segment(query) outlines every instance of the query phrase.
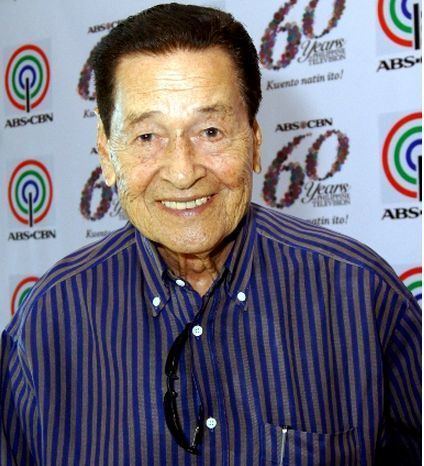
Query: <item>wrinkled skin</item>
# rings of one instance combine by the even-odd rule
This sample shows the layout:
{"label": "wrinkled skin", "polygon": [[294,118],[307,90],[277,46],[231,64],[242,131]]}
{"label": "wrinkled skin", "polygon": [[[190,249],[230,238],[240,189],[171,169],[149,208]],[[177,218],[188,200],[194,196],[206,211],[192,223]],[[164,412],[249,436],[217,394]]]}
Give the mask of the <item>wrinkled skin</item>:
{"label": "wrinkled skin", "polygon": [[[203,296],[222,267],[231,245],[227,238],[235,229],[246,212],[251,198],[252,182],[252,171],[260,172],[259,146],[261,141],[261,133],[256,121],[250,126],[246,107],[241,94],[235,68],[231,59],[226,52],[217,47],[201,51],[178,50],[168,54],[152,56],[141,54],[125,56],[116,69],[115,107],[112,117],[110,135],[108,139],[99,121],[98,144],[104,176],[108,185],[117,184],[120,201],[130,220],[141,233],[158,244],[161,255],[176,274],[185,279]],[[173,202],[194,200],[201,198],[204,205],[178,210]]]}

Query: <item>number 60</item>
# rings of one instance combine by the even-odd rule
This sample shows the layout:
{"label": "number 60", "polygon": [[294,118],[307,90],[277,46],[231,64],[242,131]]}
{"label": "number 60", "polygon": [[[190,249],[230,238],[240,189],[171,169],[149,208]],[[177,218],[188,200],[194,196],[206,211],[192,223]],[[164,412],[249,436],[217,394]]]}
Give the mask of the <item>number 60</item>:
{"label": "number 60", "polygon": [[[349,152],[349,139],[345,134],[337,130],[329,130],[318,137],[308,150],[305,161],[305,169],[297,162],[293,162],[283,165],[294,149],[305,138],[310,136],[310,133],[297,136],[279,151],[269,167],[264,179],[263,192],[263,198],[266,204],[272,207],[281,208],[288,207],[294,203],[301,193],[305,177],[305,173],[311,179],[315,181],[322,181],[334,175],[341,167],[345,161]],[[319,177],[317,173],[318,153],[324,141],[333,135],[336,135],[338,144],[337,151],[337,156],[330,169],[323,177]],[[276,190],[279,179],[279,174],[284,171],[290,172],[290,183],[288,189],[282,198],[278,202],[276,196]]]}
{"label": "number 60", "polygon": [[[277,70],[288,66],[298,53],[300,43],[302,35],[300,28],[296,23],[292,22],[281,25],[292,7],[297,4],[298,0],[289,0],[275,13],[262,38],[259,56],[260,61],[265,68],[270,69]],[[304,35],[310,39],[318,39],[331,31],[336,26],[342,15],[345,7],[345,0],[334,0],[333,13],[326,27],[321,34],[317,35],[314,32],[315,11],[317,7],[319,0],[310,0],[304,11],[302,19],[302,31]],[[272,58],[273,51],[276,41],[276,37],[279,32],[287,32],[288,35],[286,47],[279,60],[275,63]]]}

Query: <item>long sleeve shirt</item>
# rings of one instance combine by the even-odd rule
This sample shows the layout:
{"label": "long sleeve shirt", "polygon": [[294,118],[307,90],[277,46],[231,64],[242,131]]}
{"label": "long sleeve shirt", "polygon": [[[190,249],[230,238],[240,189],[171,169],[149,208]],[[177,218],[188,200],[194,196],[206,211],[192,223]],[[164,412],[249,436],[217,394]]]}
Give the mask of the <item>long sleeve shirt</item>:
{"label": "long sleeve shirt", "polygon": [[[334,465],[420,465],[420,380],[420,308],[389,266],[369,248],[345,236],[253,204],[234,234],[234,244],[224,266],[206,295],[201,297],[185,280],[169,271],[154,245],[130,224],[98,242],[79,250],[60,261],[37,282],[2,335],[0,363],[0,466],[119,465],[226,465],[237,466],[274,464],[303,466]],[[192,437],[201,405],[205,421],[199,456],[192,455],[178,445],[166,425],[163,400],[168,385],[164,365],[172,343],[190,321],[195,327],[182,351],[176,383],[178,416],[187,439]]]}

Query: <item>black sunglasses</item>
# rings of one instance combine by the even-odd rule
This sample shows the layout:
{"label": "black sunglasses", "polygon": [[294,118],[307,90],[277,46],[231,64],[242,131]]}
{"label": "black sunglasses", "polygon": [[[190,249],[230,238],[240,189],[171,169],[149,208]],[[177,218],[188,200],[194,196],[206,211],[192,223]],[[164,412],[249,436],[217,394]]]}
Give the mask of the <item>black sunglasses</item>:
{"label": "black sunglasses", "polygon": [[181,427],[180,421],[178,416],[176,400],[178,394],[174,389],[174,381],[178,379],[177,373],[179,360],[184,346],[194,325],[189,322],[181,334],[177,337],[172,345],[168,354],[165,366],[165,373],[167,377],[167,391],[164,396],[163,403],[166,422],[167,426],[177,443],[188,452],[195,455],[199,455],[198,445],[200,444],[203,433],[203,425],[204,417],[203,408],[201,405],[197,417],[197,425],[194,431],[193,438],[191,444],[187,439]]}

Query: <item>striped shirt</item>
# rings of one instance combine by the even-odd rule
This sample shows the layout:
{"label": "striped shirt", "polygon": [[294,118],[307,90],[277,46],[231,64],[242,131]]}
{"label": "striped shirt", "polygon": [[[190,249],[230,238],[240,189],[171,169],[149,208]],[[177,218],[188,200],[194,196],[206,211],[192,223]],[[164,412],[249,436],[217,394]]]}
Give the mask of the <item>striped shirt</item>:
{"label": "striped shirt", "polygon": [[[19,465],[229,465],[236,466],[276,464],[305,466],[328,465],[420,465],[420,308],[389,266],[366,246],[339,234],[253,204],[234,235],[234,244],[221,273],[203,298],[182,279],[170,273],[154,245],[129,224],[99,242],[79,250],[57,263],[34,287],[2,335],[0,385],[0,466]],[[200,403],[212,428],[205,427],[198,457],[180,448],[167,428],[162,400],[166,391],[165,361],[173,341],[190,321],[202,328],[190,336],[181,355],[176,384],[178,412],[187,439],[193,435]]]}

